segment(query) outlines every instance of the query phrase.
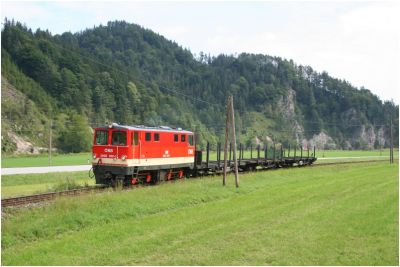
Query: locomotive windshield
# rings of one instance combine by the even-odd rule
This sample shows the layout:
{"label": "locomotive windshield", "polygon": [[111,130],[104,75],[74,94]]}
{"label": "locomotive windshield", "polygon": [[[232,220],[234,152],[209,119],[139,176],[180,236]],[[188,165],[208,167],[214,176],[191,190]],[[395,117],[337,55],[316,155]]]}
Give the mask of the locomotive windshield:
{"label": "locomotive windshield", "polygon": [[190,146],[193,146],[193,135],[189,135],[188,137],[188,141]]}
{"label": "locomotive windshield", "polygon": [[115,131],[113,132],[112,133],[112,145],[121,146],[125,146],[127,142],[126,141],[126,132],[120,131]]}
{"label": "locomotive windshield", "polygon": [[107,145],[108,141],[108,131],[96,131],[96,137],[95,144],[98,145]]}

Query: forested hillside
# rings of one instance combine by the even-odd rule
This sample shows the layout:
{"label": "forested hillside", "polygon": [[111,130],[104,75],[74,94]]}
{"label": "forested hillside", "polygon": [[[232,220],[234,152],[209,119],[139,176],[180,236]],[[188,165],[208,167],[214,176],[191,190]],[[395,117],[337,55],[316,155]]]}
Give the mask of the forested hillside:
{"label": "forested hillside", "polygon": [[329,148],[370,148],[390,145],[388,127],[391,115],[395,126],[394,136],[398,136],[398,106],[391,102],[383,102],[368,90],[355,88],[348,82],[331,77],[326,73],[318,73],[308,66],[301,66],[282,58],[244,53],[237,56],[223,55],[212,57],[202,54],[195,56],[189,51],[153,32],[137,25],[119,21],[113,22],[77,33],[64,33],[56,36],[45,30],[32,30],[18,22],[5,21],[1,34],[2,74],[2,92],[18,93],[18,105],[12,105],[7,98],[7,93],[2,97],[2,152],[16,151],[15,136],[19,136],[37,146],[46,146],[50,124],[53,130],[55,144],[60,150],[77,152],[90,148],[90,126],[102,125],[111,121],[123,124],[166,125],[188,129],[199,133],[199,142],[202,146],[208,140],[214,143],[223,139],[226,97],[231,93],[234,97],[239,141],[247,145],[274,141],[286,144],[309,144]]}

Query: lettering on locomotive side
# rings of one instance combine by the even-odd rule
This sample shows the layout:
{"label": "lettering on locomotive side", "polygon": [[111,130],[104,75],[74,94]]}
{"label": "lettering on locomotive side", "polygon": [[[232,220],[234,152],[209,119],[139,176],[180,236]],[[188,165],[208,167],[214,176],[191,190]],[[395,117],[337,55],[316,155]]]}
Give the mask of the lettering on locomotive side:
{"label": "lettering on locomotive side", "polygon": [[113,152],[113,149],[111,148],[105,148],[104,151],[104,152],[108,153],[106,152],[111,153]]}
{"label": "lettering on locomotive side", "polygon": [[188,153],[189,155],[193,155],[193,149],[188,149]]}

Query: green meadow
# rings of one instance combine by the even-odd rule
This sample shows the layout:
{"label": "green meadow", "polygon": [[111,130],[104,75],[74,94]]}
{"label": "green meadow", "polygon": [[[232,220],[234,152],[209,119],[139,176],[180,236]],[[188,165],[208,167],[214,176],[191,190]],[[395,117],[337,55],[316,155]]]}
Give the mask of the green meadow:
{"label": "green meadow", "polygon": [[[39,155],[22,155],[2,156],[1,161],[1,168],[24,167],[36,167],[49,166],[49,159],[48,154],[41,154]],[[81,165],[86,165],[91,164],[91,153],[75,153],[73,154],[58,154],[52,155],[51,166],[58,166]]]}
{"label": "green meadow", "polygon": [[381,163],[352,164],[284,169],[240,175],[240,188],[234,188],[233,176],[229,176],[227,187],[222,187],[220,176],[183,180],[127,191],[110,191],[71,198],[61,198],[50,204],[32,208],[9,208],[3,210],[2,223],[2,265],[399,265],[399,259],[399,204],[398,164]]}

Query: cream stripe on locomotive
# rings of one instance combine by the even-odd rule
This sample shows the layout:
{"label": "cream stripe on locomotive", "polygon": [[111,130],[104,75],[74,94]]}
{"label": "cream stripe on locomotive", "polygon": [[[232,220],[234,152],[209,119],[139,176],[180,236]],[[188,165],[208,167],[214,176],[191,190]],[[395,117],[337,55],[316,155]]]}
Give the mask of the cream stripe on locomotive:
{"label": "cream stripe on locomotive", "polygon": [[94,159],[92,162],[93,165],[106,165],[131,166],[145,166],[164,165],[192,163],[194,163],[194,157],[177,157],[173,158],[166,158],[132,159],[128,159],[124,160],[124,161],[120,159],[106,158]]}

